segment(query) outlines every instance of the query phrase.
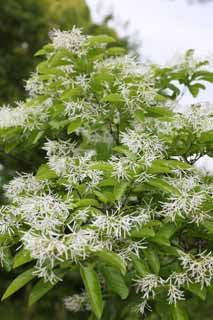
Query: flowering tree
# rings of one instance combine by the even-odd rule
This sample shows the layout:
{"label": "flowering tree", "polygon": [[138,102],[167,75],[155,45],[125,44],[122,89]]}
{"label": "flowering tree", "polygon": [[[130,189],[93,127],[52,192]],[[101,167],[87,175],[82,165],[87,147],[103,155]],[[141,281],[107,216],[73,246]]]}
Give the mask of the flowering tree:
{"label": "flowering tree", "polygon": [[33,286],[29,296],[29,305],[34,304],[61,281],[69,281],[70,273],[80,274],[85,291],[79,290],[72,296],[62,298],[68,310],[93,319],[172,319],[177,320],[188,319],[187,309],[188,301],[196,296],[205,301],[212,283],[213,273],[213,257],[211,253],[213,226],[212,218],[213,190],[212,178],[195,169],[194,164],[201,156],[212,152],[213,123],[213,109],[210,103],[198,103],[182,109],[178,104],[184,90],[188,90],[196,97],[206,82],[213,82],[213,73],[209,71],[209,62],[196,60],[193,51],[189,50],[178,62],[164,68],[154,65],[139,63],[132,57],[126,54],[124,49],[112,46],[114,39],[108,36],[84,36],[78,28],[67,31],[53,30],[50,36],[52,42],[36,53],[41,56],[45,55],[46,59],[37,66],[37,70],[25,84],[30,97],[24,102],[18,102],[15,107],[3,106],[0,110],[0,134],[4,149],[14,157],[21,154],[23,161],[29,160],[29,154],[37,157],[26,173],[20,173],[5,186],[5,203],[0,210],[1,265],[5,268],[21,268],[21,272],[8,287],[2,298],[6,299],[32,280]]}

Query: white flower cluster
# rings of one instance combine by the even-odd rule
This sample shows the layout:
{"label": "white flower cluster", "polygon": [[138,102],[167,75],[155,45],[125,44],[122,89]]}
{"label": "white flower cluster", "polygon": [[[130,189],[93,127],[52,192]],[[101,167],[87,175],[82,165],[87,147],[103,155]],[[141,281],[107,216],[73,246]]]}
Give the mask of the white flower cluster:
{"label": "white flower cluster", "polygon": [[136,130],[130,129],[129,129],[121,134],[121,143],[129,148],[129,150],[136,154],[138,154],[138,158],[144,162],[145,166],[151,166],[153,160],[163,157],[166,148],[164,143],[158,137],[154,135],[148,134],[137,128]]}
{"label": "white flower cluster", "polygon": [[109,236],[118,239],[126,238],[130,233],[133,229],[139,229],[144,225],[151,220],[151,212],[149,207],[145,208],[141,208],[134,212],[130,214],[126,215],[119,209],[113,212],[106,211],[104,214],[94,214],[93,217],[92,225],[102,231]]}
{"label": "white flower cluster", "polygon": [[203,252],[199,254],[198,254],[196,258],[189,254],[182,252],[180,252],[180,258],[181,264],[183,268],[187,274],[188,278],[192,280],[201,286],[201,288],[210,286],[212,282],[213,276],[213,257],[211,252],[207,253],[208,252]]}
{"label": "white flower cluster", "polygon": [[169,67],[175,68],[176,71],[186,70],[187,71],[189,75],[193,75],[193,73],[199,70],[207,70],[211,69],[212,66],[211,65],[208,61],[209,61],[208,57],[201,60],[201,58],[200,57],[196,57],[195,54],[194,50],[190,49],[183,55],[179,54],[175,54],[175,55],[172,60],[167,63],[166,66],[166,67],[171,66]]}
{"label": "white flower cluster", "polygon": [[43,81],[39,79],[39,77],[38,73],[32,73],[30,78],[26,81],[25,88],[25,89],[31,97],[36,97],[38,95],[42,95],[46,89]]}
{"label": "white flower cluster", "polygon": [[202,182],[201,176],[200,176],[195,172],[187,173],[179,170],[175,171],[176,177],[168,178],[169,183],[173,185],[177,190],[177,192],[170,195],[162,205],[162,210],[161,214],[165,217],[169,217],[174,222],[178,216],[184,219],[187,218],[190,222],[194,222],[199,225],[202,222],[209,219],[210,217],[207,211],[202,210],[202,205],[207,198],[208,194],[208,189]]}
{"label": "white flower cluster", "polygon": [[68,118],[68,119],[72,120],[77,119],[82,119],[91,120],[98,116],[98,105],[93,102],[88,102],[90,103],[83,101],[78,102],[76,101],[71,101],[66,103],[65,104],[65,113]]}
{"label": "white flower cluster", "polygon": [[45,188],[45,187],[49,187],[46,181],[40,181],[32,174],[20,174],[12,180],[6,185],[5,184],[4,188],[6,195],[9,199],[13,199],[20,196],[24,194],[26,195],[35,194],[39,194],[43,192]]}
{"label": "white flower cluster", "polygon": [[205,132],[213,130],[213,105],[207,102],[198,103],[193,105],[188,105],[183,107],[177,106],[179,107],[174,108],[174,115],[170,122],[166,122],[155,120],[154,124],[158,132],[166,135],[173,136],[178,134],[179,130],[189,130],[198,136]]}
{"label": "white flower cluster", "polygon": [[87,51],[86,48],[85,43],[87,39],[87,38],[84,34],[83,36],[81,29],[77,28],[74,26],[71,31],[61,31],[57,29],[54,29],[54,30],[50,32],[50,37],[52,41],[53,45],[56,49],[59,48],[64,48],[79,56],[84,55],[85,55]]}
{"label": "white flower cluster", "polygon": [[24,129],[25,130],[32,130],[36,128],[39,129],[42,123],[46,123],[45,122],[48,118],[48,109],[43,106],[31,106],[27,107],[23,104],[19,103],[19,104],[16,108],[12,108],[9,106],[3,106],[0,110],[0,127],[1,129],[5,129],[15,127],[20,127]]}
{"label": "white flower cluster", "polygon": [[117,70],[119,70],[123,76],[124,77],[128,76],[132,74],[137,74],[139,70],[139,66],[135,58],[136,57],[134,57],[130,55],[124,55],[126,56],[116,57],[112,57],[108,58],[103,61],[100,61],[96,62],[96,69],[99,70],[106,69],[110,71]]}
{"label": "white flower cluster", "polygon": [[91,306],[90,306],[87,294],[84,292],[80,294],[75,294],[71,296],[66,297],[64,300],[64,304],[67,310],[71,311],[72,312],[77,312],[85,310],[91,310]]}
{"label": "white flower cluster", "polygon": [[[91,169],[92,161],[91,161],[95,154],[94,150],[85,151],[82,156],[80,152],[76,147],[75,152],[74,151],[74,143],[64,142],[49,141],[45,144],[44,148],[47,152],[48,158],[48,163],[51,169],[55,171],[59,176],[66,177],[67,181],[66,185],[68,190],[71,191],[73,186],[80,183],[85,183],[87,191],[93,188],[101,181],[102,175],[102,171],[98,170]],[[69,157],[68,154],[73,152],[76,153]]]}

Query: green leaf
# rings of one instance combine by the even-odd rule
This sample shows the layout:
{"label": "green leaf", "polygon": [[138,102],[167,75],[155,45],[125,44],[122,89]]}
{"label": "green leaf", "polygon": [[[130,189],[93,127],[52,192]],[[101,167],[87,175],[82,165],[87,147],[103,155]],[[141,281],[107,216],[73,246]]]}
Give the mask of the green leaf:
{"label": "green leaf", "polygon": [[153,228],[143,227],[140,229],[138,229],[132,230],[131,235],[130,233],[131,238],[141,239],[142,238],[148,238],[153,237],[155,236],[155,232],[154,232]]}
{"label": "green leaf", "polygon": [[[30,306],[36,302],[40,299],[52,289],[59,281],[59,279],[54,282],[55,283],[46,282],[45,283],[43,279],[41,279],[34,285],[29,296],[29,298],[28,302],[29,306]],[[62,278],[64,274],[64,273],[60,271],[61,272],[56,272],[57,276],[60,278]]]}
{"label": "green leaf", "polygon": [[80,127],[82,123],[81,124],[81,120],[82,119],[78,118],[74,120],[69,124],[69,126],[67,128],[67,133],[70,134]]}
{"label": "green leaf", "polygon": [[206,89],[205,85],[204,85],[200,83],[195,83],[197,84],[190,85],[188,86],[189,90],[193,97],[197,97],[199,93],[200,89],[206,90],[204,89]]}
{"label": "green leaf", "polygon": [[61,96],[62,101],[63,100],[65,100],[75,97],[79,97],[83,95],[83,89],[80,87],[74,87],[76,88],[71,88],[70,90],[70,88],[65,90]]}
{"label": "green leaf", "polygon": [[167,108],[159,107],[148,107],[146,110],[145,116],[157,118],[162,118],[160,117],[167,118],[171,119],[174,115],[174,113]]}
{"label": "green leaf", "polygon": [[37,51],[34,55],[34,56],[38,56],[45,55],[53,51],[54,49],[53,45],[49,44],[48,44],[44,46],[43,47],[43,48]]}
{"label": "green leaf", "polygon": [[132,262],[137,273],[139,275],[142,277],[146,276],[146,275],[151,272],[150,271],[148,266],[146,262],[146,261],[143,260],[134,255],[132,255]]}
{"label": "green leaf", "polygon": [[85,207],[94,206],[98,206],[99,204],[97,200],[93,199],[85,198],[86,199],[82,199],[76,202],[75,205],[77,207]]}
{"label": "green leaf", "polygon": [[160,268],[160,261],[158,256],[156,252],[155,251],[155,250],[148,248],[143,251],[146,258],[152,270],[155,274],[159,274]]}
{"label": "green leaf", "polygon": [[109,201],[108,197],[101,192],[97,191],[94,191],[94,193],[100,201],[104,203],[108,203]]}
{"label": "green leaf", "polygon": [[87,41],[86,45],[89,46],[93,46],[104,43],[110,43],[115,42],[115,39],[107,35],[98,35],[96,36],[91,36]]}
{"label": "green leaf", "polygon": [[174,305],[172,307],[172,316],[173,320],[189,320],[189,318],[186,311],[183,307],[184,306],[181,306],[178,304]]}
{"label": "green leaf", "polygon": [[103,98],[103,102],[110,102],[115,103],[124,102],[123,97],[116,93],[113,94],[110,94],[106,96]]}
{"label": "green leaf", "polygon": [[53,179],[57,177],[57,174],[52,170],[50,168],[48,165],[49,164],[42,164],[39,168],[36,174],[36,178],[38,178],[40,180]]}
{"label": "green leaf", "polygon": [[169,239],[168,241],[167,237],[161,235],[157,235],[157,233],[155,236],[150,239],[150,241],[156,243],[156,244],[165,246],[169,247],[171,245]]}
{"label": "green leaf", "polygon": [[35,277],[36,276],[32,274],[34,270],[34,268],[32,268],[22,273],[14,279],[5,292],[1,300],[3,301],[4,300],[13,294],[21,288],[23,287]]}
{"label": "green leaf", "polygon": [[124,182],[123,181],[116,183],[116,185],[114,187],[114,196],[115,200],[120,201],[118,200],[122,200],[121,199],[125,193],[129,184],[128,182]]}
{"label": "green leaf", "polygon": [[118,270],[112,267],[104,266],[102,266],[101,269],[102,274],[103,274],[107,284],[108,288],[112,291],[118,294],[121,298],[121,299],[125,299],[128,297],[129,291],[127,286],[122,275],[121,274]]}
{"label": "green leaf", "polygon": [[163,237],[169,240],[181,227],[181,225],[175,224],[163,224],[160,228],[158,232],[156,233],[156,237]]}
{"label": "green leaf", "polygon": [[24,249],[21,249],[15,256],[13,262],[13,268],[16,268],[33,260],[34,259],[30,256],[30,252]]}
{"label": "green leaf", "polygon": [[110,48],[106,50],[106,54],[109,56],[121,56],[126,54],[126,49],[121,47],[113,47],[111,48]]}
{"label": "green leaf", "polygon": [[90,166],[90,169],[95,170],[108,171],[112,171],[112,165],[108,163],[100,162],[98,163],[96,163]]}
{"label": "green leaf", "polygon": [[95,255],[102,259],[101,260],[107,264],[112,266],[120,270],[120,271],[124,276],[126,272],[126,265],[123,259],[117,254],[113,252],[106,249],[102,249],[102,250],[96,252]]}
{"label": "green leaf", "polygon": [[86,290],[88,295],[89,300],[93,311],[97,318],[100,319],[102,315],[103,309],[103,302],[102,297],[101,288],[98,277],[96,272],[91,264],[90,264],[86,267],[81,266],[80,269],[81,276]]}
{"label": "green leaf", "polygon": [[185,286],[185,289],[191,292],[197,296],[202,300],[204,301],[206,300],[206,296],[207,292],[206,288],[201,288],[201,286],[199,284],[195,283],[191,283],[187,286]]}
{"label": "green leaf", "polygon": [[12,254],[10,248],[6,247],[4,248],[3,246],[3,252],[4,258],[2,259],[3,261],[2,260],[2,265],[4,269],[6,272],[10,272],[12,269],[13,259]]}
{"label": "green leaf", "polygon": [[178,189],[177,189],[168,183],[164,180],[159,178],[153,178],[146,182],[146,184],[147,184],[157,188],[157,189],[162,190],[166,192],[171,193],[179,194],[179,193]]}

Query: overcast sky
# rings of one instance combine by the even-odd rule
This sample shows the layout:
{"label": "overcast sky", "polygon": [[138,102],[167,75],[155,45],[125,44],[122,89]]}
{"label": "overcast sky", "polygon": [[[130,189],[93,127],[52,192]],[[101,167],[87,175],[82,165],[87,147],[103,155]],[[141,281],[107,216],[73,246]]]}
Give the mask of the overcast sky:
{"label": "overcast sky", "polygon": [[[145,56],[158,63],[164,63],[177,53],[181,53],[190,48],[195,49],[198,55],[207,56],[213,54],[213,2],[207,3],[202,5],[198,3],[189,5],[188,0],[86,0],[91,9],[94,21],[99,22],[104,14],[108,12],[113,12],[115,19],[115,25],[118,31],[122,34],[126,33],[131,34],[135,34],[140,43],[140,47],[141,57]],[[204,99],[210,96],[212,88],[200,97]],[[130,26],[125,31],[121,25],[128,21]]]}

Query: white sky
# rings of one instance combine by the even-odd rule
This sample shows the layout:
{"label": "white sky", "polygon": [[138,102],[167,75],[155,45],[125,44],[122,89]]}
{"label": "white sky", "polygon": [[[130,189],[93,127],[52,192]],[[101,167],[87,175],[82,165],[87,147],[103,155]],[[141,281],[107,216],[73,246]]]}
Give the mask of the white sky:
{"label": "white sky", "polygon": [[[198,3],[189,5],[188,0],[86,0],[91,9],[93,18],[98,23],[107,12],[113,12],[115,19],[115,28],[122,34],[135,34],[141,45],[140,48],[141,55],[151,59],[152,61],[164,64],[169,60],[177,53],[181,53],[190,48],[195,49],[197,54],[205,57],[213,54],[213,2],[207,3],[202,5]],[[212,87],[199,97],[203,100],[208,99],[211,95]],[[130,23],[126,31],[121,27],[127,20]]]}

